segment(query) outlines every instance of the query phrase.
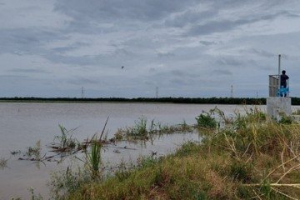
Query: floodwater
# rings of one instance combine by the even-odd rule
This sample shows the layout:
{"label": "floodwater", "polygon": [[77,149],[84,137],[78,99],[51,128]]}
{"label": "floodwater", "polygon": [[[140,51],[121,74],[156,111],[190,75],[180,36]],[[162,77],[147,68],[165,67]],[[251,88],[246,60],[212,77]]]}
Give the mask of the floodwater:
{"label": "floodwater", "polygon": [[[35,193],[40,194],[44,197],[49,197],[49,188],[47,184],[50,179],[51,173],[64,168],[70,164],[70,160],[57,165],[55,162],[39,163],[17,159],[30,147],[35,146],[36,142],[40,140],[43,154],[49,153],[46,145],[51,144],[56,136],[61,135],[59,125],[63,125],[67,130],[74,129],[73,136],[80,141],[91,137],[96,133],[100,134],[108,116],[109,120],[106,129],[108,138],[112,138],[118,128],[132,127],[139,118],[143,117],[149,121],[154,120],[165,125],[173,125],[180,124],[184,121],[189,124],[196,124],[195,117],[199,115],[203,110],[206,111],[215,108],[216,105],[179,104],[144,103],[0,103],[0,159],[8,159],[6,167],[0,169],[0,199],[8,199],[20,197],[24,199],[29,199],[30,195],[29,188],[34,188]],[[152,142],[148,142],[143,145],[126,143],[121,143],[116,147],[112,145],[106,147],[103,153],[103,160],[107,163],[113,164],[118,164],[124,161],[134,161],[141,155],[150,155],[155,152],[159,155],[165,155],[172,152],[183,143],[189,141],[200,141],[201,139],[197,133],[189,133],[185,134],[176,134],[163,136],[157,139]],[[223,111],[228,115],[233,114],[235,110],[244,111],[245,106],[229,105],[218,105],[217,107]],[[21,154],[15,156],[10,153],[14,151],[21,151]],[[266,109],[262,105],[261,109]]]}

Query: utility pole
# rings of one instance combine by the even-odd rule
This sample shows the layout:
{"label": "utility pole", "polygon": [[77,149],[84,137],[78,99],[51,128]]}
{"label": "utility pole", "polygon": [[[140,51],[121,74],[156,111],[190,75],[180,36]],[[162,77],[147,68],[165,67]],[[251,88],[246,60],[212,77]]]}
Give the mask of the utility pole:
{"label": "utility pole", "polygon": [[85,94],[83,93],[85,93],[84,88],[83,86],[81,89],[81,98],[84,98]]}
{"label": "utility pole", "polygon": [[157,86],[156,88],[156,98],[158,98],[158,91],[159,93],[158,89],[159,90]]}
{"label": "utility pole", "polygon": [[233,94],[233,85],[231,85],[231,97],[232,99],[234,95]]}
{"label": "utility pole", "polygon": [[279,54],[278,59],[278,79],[279,83],[278,88],[280,91],[281,81],[280,75],[281,67],[281,54]]}

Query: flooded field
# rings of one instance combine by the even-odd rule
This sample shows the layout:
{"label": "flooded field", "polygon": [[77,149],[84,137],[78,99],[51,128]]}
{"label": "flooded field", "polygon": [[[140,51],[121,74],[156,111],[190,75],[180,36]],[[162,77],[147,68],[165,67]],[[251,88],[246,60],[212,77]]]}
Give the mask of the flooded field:
{"label": "flooded field", "polygon": [[[27,160],[19,160],[29,148],[35,146],[39,140],[42,154],[43,155],[52,155],[47,146],[51,144],[56,136],[61,134],[59,125],[64,126],[67,130],[75,129],[72,133],[74,137],[81,141],[91,137],[96,133],[100,134],[104,126],[106,119],[109,117],[108,123],[106,127],[106,132],[107,138],[112,138],[119,128],[132,127],[139,118],[143,117],[149,121],[154,120],[166,125],[174,125],[183,123],[192,124],[196,123],[195,117],[199,115],[203,110],[206,111],[215,108],[216,105],[168,104],[149,103],[0,103],[0,159],[8,161],[0,169],[0,199],[7,199],[19,197],[27,200],[30,196],[29,188],[34,188],[35,193],[40,194],[44,197],[49,197],[49,187],[46,186],[50,179],[51,173],[70,166],[81,165],[80,161],[68,157],[61,162],[60,158],[54,159],[50,162],[35,162]],[[138,157],[143,155],[148,156],[155,154],[157,156],[165,155],[172,152],[183,143],[189,141],[200,141],[201,139],[196,132],[184,134],[180,133],[169,135],[163,135],[153,140],[142,143],[135,143],[121,142],[116,145],[109,145],[105,146],[102,157],[103,162],[112,166],[125,162],[134,162]],[[227,115],[232,115],[236,109],[244,113],[245,106],[227,105],[217,105]],[[263,111],[265,106],[260,106]],[[12,155],[13,151],[17,155]]]}

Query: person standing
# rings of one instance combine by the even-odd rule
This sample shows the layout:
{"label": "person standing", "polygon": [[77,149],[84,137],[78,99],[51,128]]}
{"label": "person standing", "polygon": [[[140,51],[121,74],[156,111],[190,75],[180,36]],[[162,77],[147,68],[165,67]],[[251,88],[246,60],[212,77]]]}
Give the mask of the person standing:
{"label": "person standing", "polygon": [[286,75],[286,71],[284,70],[283,70],[281,75],[280,78],[280,87],[281,89],[284,88],[283,90],[284,91],[280,93],[280,96],[283,97],[283,96],[286,97],[287,93],[287,88],[286,90],[287,86],[287,81],[289,78],[290,77]]}

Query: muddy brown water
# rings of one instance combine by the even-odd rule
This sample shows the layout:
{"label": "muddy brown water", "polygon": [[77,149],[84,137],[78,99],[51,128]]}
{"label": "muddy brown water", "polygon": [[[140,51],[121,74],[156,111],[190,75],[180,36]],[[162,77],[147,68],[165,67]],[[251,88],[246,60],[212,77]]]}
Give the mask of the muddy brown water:
{"label": "muddy brown water", "polygon": [[[21,161],[17,159],[30,147],[35,146],[36,141],[41,140],[42,154],[48,154],[47,145],[52,143],[55,136],[61,135],[58,125],[62,125],[68,129],[76,129],[72,134],[80,141],[90,138],[96,133],[100,133],[108,116],[109,120],[106,129],[108,138],[112,137],[118,128],[132,127],[139,118],[143,117],[147,119],[149,123],[153,119],[157,122],[167,125],[174,125],[182,123],[195,124],[196,122],[195,117],[199,115],[203,110],[208,111],[216,106],[228,115],[233,115],[235,110],[244,111],[245,106],[229,105],[207,105],[187,104],[133,103],[0,103],[0,159],[8,159],[6,168],[0,168],[0,199],[9,199],[19,197],[25,199],[29,199],[30,195],[29,188],[34,188],[36,194],[41,194],[46,200],[49,196],[49,188],[46,183],[50,180],[51,173],[65,168],[70,165],[76,166],[78,163],[72,159],[67,159],[63,162],[59,164],[53,162],[37,163],[30,161]],[[118,164],[123,161],[129,162],[134,161],[141,155],[151,155],[153,151],[160,155],[165,155],[171,153],[183,143],[189,141],[200,141],[201,139],[197,133],[179,134],[165,135],[151,142],[147,141],[144,145],[128,143],[119,143],[117,147],[111,146],[106,147],[102,157],[103,160],[111,165]],[[22,151],[20,155],[14,156],[10,153],[14,151]],[[260,107],[265,110],[265,105]]]}

